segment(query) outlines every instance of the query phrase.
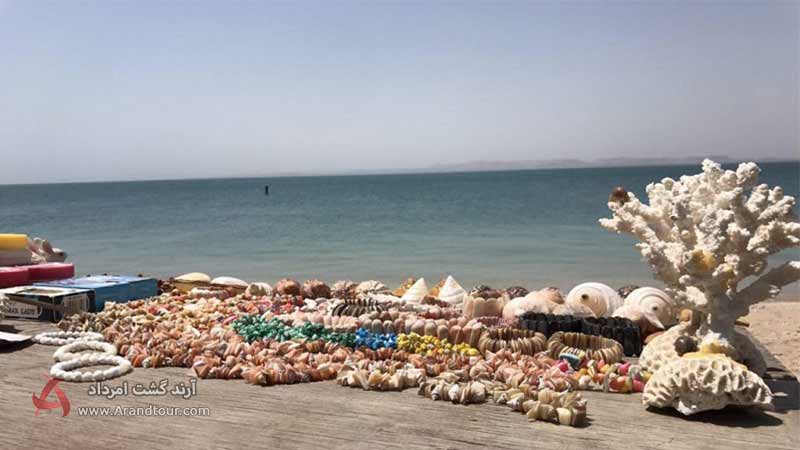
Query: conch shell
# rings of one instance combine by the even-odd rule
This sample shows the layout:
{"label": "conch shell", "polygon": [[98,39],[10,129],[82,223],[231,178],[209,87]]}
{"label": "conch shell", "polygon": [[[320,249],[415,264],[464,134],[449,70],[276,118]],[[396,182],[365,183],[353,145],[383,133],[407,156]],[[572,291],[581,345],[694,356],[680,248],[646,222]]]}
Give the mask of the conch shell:
{"label": "conch shell", "polygon": [[[614,317],[626,317],[636,322],[637,314],[660,329],[665,329],[675,323],[676,319],[676,309],[674,300],[666,293],[659,289],[651,287],[641,287],[631,292],[625,299],[624,306],[614,312]],[[620,314],[616,314],[619,310]]]}
{"label": "conch shell", "polygon": [[451,305],[455,306],[463,304],[466,292],[463,288],[452,276],[448,276],[438,295],[439,300],[443,301]]}
{"label": "conch shell", "polygon": [[421,302],[426,295],[428,291],[428,289],[424,278],[420,278],[405,292],[401,298],[401,301],[416,303]]}
{"label": "conch shell", "polygon": [[392,296],[393,295],[397,297],[402,297],[409,288],[414,285],[414,284],[416,280],[413,278],[409,278],[404,281],[403,281],[399,287],[392,292]]}
{"label": "conch shell", "polygon": [[582,305],[586,306],[590,309],[596,317],[609,317],[619,308],[625,303],[615,290],[605,284],[593,282],[587,282],[574,287],[567,296],[566,303],[571,306]]}
{"label": "conch shell", "polygon": [[[533,312],[537,313],[550,314],[564,301],[559,291],[549,288],[545,289],[531,292],[525,296],[516,298],[507,303],[503,310],[503,318],[510,320],[514,319],[527,312]],[[560,302],[554,301],[559,299]]]}

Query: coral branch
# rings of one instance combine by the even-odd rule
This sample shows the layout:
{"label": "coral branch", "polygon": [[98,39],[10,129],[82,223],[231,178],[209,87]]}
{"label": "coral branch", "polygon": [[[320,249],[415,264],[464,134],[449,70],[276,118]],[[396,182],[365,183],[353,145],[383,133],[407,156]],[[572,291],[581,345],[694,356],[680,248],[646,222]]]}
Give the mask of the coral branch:
{"label": "coral branch", "polygon": [[750,305],[772,298],[778,295],[783,287],[794,282],[800,280],[800,261],[791,261],[769,271],[740,292],[735,296],[735,301]]}

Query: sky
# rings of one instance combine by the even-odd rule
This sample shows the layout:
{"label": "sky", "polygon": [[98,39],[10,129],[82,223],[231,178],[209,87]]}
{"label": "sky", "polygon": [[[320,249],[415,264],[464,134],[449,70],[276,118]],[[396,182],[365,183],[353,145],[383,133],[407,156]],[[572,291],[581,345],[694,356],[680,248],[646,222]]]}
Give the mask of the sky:
{"label": "sky", "polygon": [[297,1],[291,2],[43,1],[0,0],[0,183],[254,176],[282,173],[327,173],[418,168],[460,162],[635,157],[724,155],[739,159],[800,157],[800,116],[798,2],[675,2],[459,1],[407,2]]}

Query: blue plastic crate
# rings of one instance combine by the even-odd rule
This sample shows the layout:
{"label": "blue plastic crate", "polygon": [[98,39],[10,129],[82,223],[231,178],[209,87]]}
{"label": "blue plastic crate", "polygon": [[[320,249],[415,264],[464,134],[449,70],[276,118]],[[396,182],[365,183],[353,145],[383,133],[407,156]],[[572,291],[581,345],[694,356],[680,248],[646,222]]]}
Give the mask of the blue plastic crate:
{"label": "blue plastic crate", "polygon": [[151,297],[158,294],[157,279],[127,276],[89,276],[33,283],[38,286],[64,287],[68,288],[92,290],[94,294],[90,307],[90,311],[95,312],[102,311],[106,302],[125,303],[129,301]]}

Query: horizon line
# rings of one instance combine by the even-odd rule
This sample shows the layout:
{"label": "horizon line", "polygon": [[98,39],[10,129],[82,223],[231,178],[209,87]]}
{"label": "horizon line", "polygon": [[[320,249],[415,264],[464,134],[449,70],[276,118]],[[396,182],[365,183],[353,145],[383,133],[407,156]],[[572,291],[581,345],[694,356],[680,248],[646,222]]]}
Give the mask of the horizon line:
{"label": "horizon line", "polygon": [[[533,161],[473,161],[455,165],[450,165],[453,169],[447,171],[447,165],[437,164],[424,168],[392,169],[381,169],[347,172],[283,172],[260,175],[256,174],[177,178],[150,178],[73,181],[50,181],[19,183],[5,183],[0,180],[0,186],[27,186],[83,184],[155,182],[241,179],[278,178],[302,178],[368,176],[382,175],[387,176],[453,174],[534,171],[559,170],[587,170],[603,168],[624,168],[686,166],[696,164],[679,158],[670,161],[643,163],[634,158],[622,158],[620,164],[602,164],[603,160],[587,161],[576,159]],[[480,163],[501,165],[506,164],[541,164],[545,166],[537,167],[469,169],[461,169],[457,167]],[[760,163],[753,159],[749,160],[761,164],[784,163],[800,163],[800,156],[794,159],[781,157],[767,157],[762,159]],[[709,158],[723,165],[737,164],[743,161],[734,158],[711,155],[700,159],[695,163],[699,164],[705,159]],[[557,162],[567,160],[578,164],[560,166]],[[630,160],[631,164],[625,164],[623,160]],[[549,163],[555,164],[552,166],[545,165]]]}

